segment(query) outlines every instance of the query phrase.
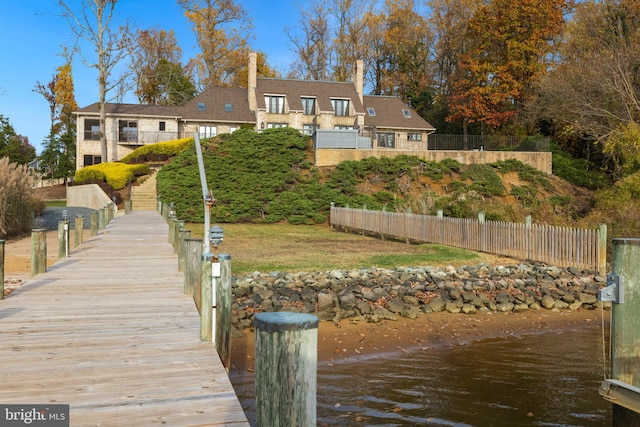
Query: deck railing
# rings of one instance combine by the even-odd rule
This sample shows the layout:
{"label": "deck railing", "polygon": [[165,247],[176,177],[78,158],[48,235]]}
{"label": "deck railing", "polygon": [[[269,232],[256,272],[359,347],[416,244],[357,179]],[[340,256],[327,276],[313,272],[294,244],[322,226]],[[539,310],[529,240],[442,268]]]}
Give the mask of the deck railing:
{"label": "deck railing", "polygon": [[347,208],[331,207],[330,225],[399,239],[430,243],[434,243],[525,260],[536,261],[558,266],[571,266],[586,269],[598,270],[601,275],[606,274],[606,227],[602,226],[597,229],[582,229],[545,225],[452,218],[437,216]]}

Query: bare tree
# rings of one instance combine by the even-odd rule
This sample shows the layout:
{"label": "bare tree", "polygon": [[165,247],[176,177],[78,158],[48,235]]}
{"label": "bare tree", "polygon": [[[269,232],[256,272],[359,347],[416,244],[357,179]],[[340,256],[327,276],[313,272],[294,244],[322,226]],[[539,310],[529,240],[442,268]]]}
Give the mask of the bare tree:
{"label": "bare tree", "polygon": [[80,57],[84,65],[98,70],[99,96],[99,110],[100,140],[102,161],[117,160],[117,141],[113,142],[111,158],[109,157],[105,131],[107,94],[111,91],[116,90],[115,96],[122,96],[127,79],[127,75],[123,74],[114,79],[113,75],[115,67],[130,53],[135,41],[134,32],[131,25],[126,22],[114,28],[114,12],[117,0],[82,0],[79,9],[75,10],[70,6],[68,1],[58,0],[60,5],[73,33],[79,38],[91,44],[95,53],[95,57],[89,56],[88,52],[79,50]]}
{"label": "bare tree", "polygon": [[293,34],[291,30],[286,31],[293,46],[293,52],[297,55],[292,72],[292,77],[317,80],[326,80],[329,75],[329,54],[330,39],[328,17],[328,10],[321,1],[317,1],[309,8],[301,10],[300,25],[302,32],[300,36]]}

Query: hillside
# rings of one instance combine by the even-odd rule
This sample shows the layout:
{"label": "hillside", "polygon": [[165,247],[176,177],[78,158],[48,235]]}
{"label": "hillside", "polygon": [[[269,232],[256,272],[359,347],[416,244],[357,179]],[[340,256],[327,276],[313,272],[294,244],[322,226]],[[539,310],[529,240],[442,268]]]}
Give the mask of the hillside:
{"label": "hillside", "polygon": [[[535,222],[569,226],[584,224],[584,217],[593,209],[593,193],[556,177],[547,175],[517,161],[508,161],[487,165],[463,165],[453,160],[438,162],[426,162],[416,157],[383,158],[344,162],[333,168],[315,168],[310,160],[313,153],[310,139],[291,129],[272,129],[259,133],[243,130],[215,138],[203,144],[208,182],[216,200],[211,219],[217,222],[288,222],[296,224],[312,224],[326,221],[330,204],[358,207],[365,205],[371,209],[383,209],[433,214],[441,208],[446,216],[473,218],[483,211],[488,220],[514,221],[521,222],[530,214]],[[190,148],[179,155],[158,174],[159,195],[162,200],[174,203],[179,217],[189,221],[202,221],[202,201],[195,149]]]}

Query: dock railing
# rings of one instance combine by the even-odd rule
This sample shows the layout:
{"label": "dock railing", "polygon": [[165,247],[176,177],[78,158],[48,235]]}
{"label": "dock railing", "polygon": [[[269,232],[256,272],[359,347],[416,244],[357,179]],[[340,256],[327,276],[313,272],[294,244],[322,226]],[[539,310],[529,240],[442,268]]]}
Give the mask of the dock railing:
{"label": "dock railing", "polygon": [[331,226],[409,241],[439,244],[525,260],[536,261],[558,266],[597,270],[601,276],[606,275],[606,225],[602,224],[596,229],[583,229],[526,223],[514,223],[484,220],[484,214],[480,214],[478,219],[465,219],[428,215],[336,207],[332,205],[330,217]]}

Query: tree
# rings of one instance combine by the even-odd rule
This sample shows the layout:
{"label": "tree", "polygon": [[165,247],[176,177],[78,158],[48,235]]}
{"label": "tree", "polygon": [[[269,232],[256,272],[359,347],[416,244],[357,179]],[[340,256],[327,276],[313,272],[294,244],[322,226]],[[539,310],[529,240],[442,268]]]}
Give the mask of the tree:
{"label": "tree", "polygon": [[[256,54],[256,72],[257,76],[272,78],[278,77],[278,73],[273,69],[269,65],[267,61],[267,55],[259,50]],[[243,67],[241,67],[235,75],[231,83],[232,87],[242,87],[246,88],[248,83],[248,63]]]}
{"label": "tree", "polygon": [[188,72],[181,64],[182,51],[177,43],[174,31],[156,30],[138,30],[137,37],[137,44],[131,56],[130,67],[133,71],[136,88],[135,92],[140,103],[156,105],[180,105],[195,96],[195,86]]}
{"label": "tree", "polygon": [[367,54],[366,50],[367,18],[373,10],[374,3],[364,0],[333,0],[328,14],[333,18],[333,40],[331,47],[330,67],[333,80],[340,81],[349,81],[353,75],[353,68],[357,60],[363,59]]}
{"label": "tree", "polygon": [[134,41],[132,28],[127,22],[113,29],[114,12],[117,0],[81,0],[80,10],[74,11],[66,1],[58,0],[60,5],[73,33],[90,44],[96,54],[96,58],[91,58],[81,53],[82,62],[87,66],[98,70],[99,100],[99,112],[100,140],[102,161],[117,160],[117,141],[113,144],[111,157],[109,157],[105,132],[107,93],[119,87],[122,93],[127,76],[124,74],[115,79],[113,75],[115,67],[126,57],[130,54]]}
{"label": "tree", "polygon": [[0,114],[0,158],[7,157],[11,163],[26,165],[36,157],[36,150],[29,142],[28,137],[17,134],[7,118]]}
{"label": "tree", "polygon": [[597,159],[618,178],[640,170],[637,141],[640,118],[640,72],[639,68],[640,48],[640,3],[628,0],[583,1],[577,4],[560,47],[559,62],[540,84],[538,100],[530,105],[531,114],[539,120],[548,122],[565,146],[570,142],[572,151],[590,157],[594,154],[604,154],[604,159]]}
{"label": "tree", "polygon": [[561,35],[564,28],[564,13],[568,7],[568,0],[523,0],[516,2],[508,0],[493,0],[486,4],[479,6],[466,31],[466,41],[472,45],[460,57],[458,65],[458,75],[450,98],[451,114],[448,120],[462,120],[465,131],[468,123],[479,122],[493,129],[511,122],[526,100],[530,97],[537,82],[549,66],[547,62],[554,50],[554,41]]}
{"label": "tree", "polygon": [[287,31],[289,39],[293,45],[293,51],[296,57],[290,77],[295,77],[307,80],[327,80],[330,74],[329,68],[330,60],[330,54],[329,50],[331,42],[330,39],[328,15],[329,11],[322,1],[317,1],[301,11],[300,24],[302,31],[302,35],[294,35],[291,30]]}
{"label": "tree", "polygon": [[252,24],[245,10],[232,0],[178,0],[178,4],[184,9],[185,16],[191,21],[201,52],[192,62],[198,79],[197,83],[200,90],[215,86],[229,86],[234,77],[247,61],[249,51],[247,36],[251,32]]}

